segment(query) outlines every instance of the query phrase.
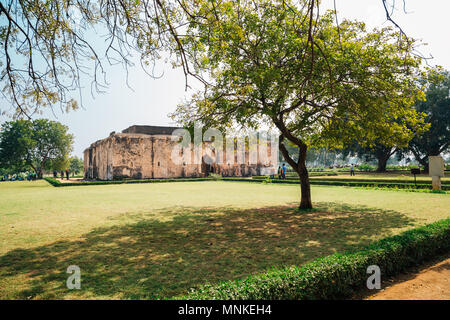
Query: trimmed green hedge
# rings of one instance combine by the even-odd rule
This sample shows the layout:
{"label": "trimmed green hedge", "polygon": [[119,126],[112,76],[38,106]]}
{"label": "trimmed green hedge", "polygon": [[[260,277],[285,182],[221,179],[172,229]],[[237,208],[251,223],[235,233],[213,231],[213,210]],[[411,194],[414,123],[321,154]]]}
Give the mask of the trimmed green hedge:
{"label": "trimmed green hedge", "polygon": [[[335,172],[310,172],[309,175],[311,177],[321,177],[332,176],[336,176],[339,174]],[[296,173],[288,173],[290,174],[286,174],[286,179],[289,180],[298,180],[299,178],[298,174]],[[253,176],[253,179],[264,179],[268,176]],[[273,176],[277,177],[277,173]]]}
{"label": "trimmed green hedge", "polygon": [[[376,182],[372,181],[364,182],[337,181],[328,180],[310,180],[311,185],[324,185],[339,186],[360,187],[364,187],[387,188],[410,189],[431,189],[431,184],[418,184],[404,183],[400,183]],[[450,190],[450,185],[442,185],[442,190]]]}
{"label": "trimmed green hedge", "polygon": [[[356,182],[364,182],[385,183],[403,183],[415,185],[413,180],[395,179],[362,179],[354,178],[350,179],[340,178],[334,178],[328,181],[326,177],[311,177],[311,180],[315,180],[320,181],[324,180],[327,181]],[[431,177],[430,180],[424,180],[426,181],[421,180],[417,181],[417,184],[426,184],[430,185],[432,184]],[[446,181],[442,181],[441,185],[450,185],[450,182]]]}
{"label": "trimmed green hedge", "polygon": [[175,182],[184,182],[207,181],[212,181],[215,179],[207,178],[188,178],[166,179],[160,179],[126,180],[100,181],[92,181],[76,182],[62,183],[59,181],[49,177],[43,178],[52,185],[56,187],[75,186],[98,185],[122,184],[145,183],[152,183]]}
{"label": "trimmed green hedge", "polygon": [[[373,181],[335,181],[335,179],[331,180],[314,179],[310,179],[310,184],[313,185],[343,186],[352,187],[362,187],[385,188],[412,189],[431,189],[431,185],[419,183],[416,185],[413,183],[381,182]],[[236,178],[223,178],[223,180],[228,181],[234,181],[257,182],[262,182],[266,180],[259,178],[252,179]],[[272,179],[270,183],[295,184],[300,184],[299,180],[287,180],[289,179],[282,180],[276,179]],[[442,190],[450,190],[450,185],[442,185]]]}
{"label": "trimmed green hedge", "polygon": [[450,218],[428,225],[407,231],[397,236],[390,237],[376,242],[360,250],[343,254],[335,254],[318,259],[303,265],[271,270],[264,273],[253,275],[243,280],[228,281],[215,285],[205,285],[192,291],[186,296],[178,298],[203,300],[218,299],[227,299],[272,300],[339,299],[349,297],[357,290],[363,289],[369,276],[366,272],[369,265],[376,265],[380,267],[382,279],[399,273],[412,266],[420,264],[429,259],[450,251]]}
{"label": "trimmed green hedge", "polygon": [[[136,183],[152,183],[175,182],[184,182],[207,181],[219,180],[226,181],[237,181],[261,183],[267,181],[260,178],[229,178],[225,177],[221,179],[209,178],[187,178],[165,179],[128,180],[98,181],[90,181],[71,183],[62,183],[59,181],[49,177],[43,178],[52,185],[56,187],[73,186],[100,185]],[[430,184],[418,184],[416,185],[408,183],[397,183],[375,182],[371,181],[365,182],[341,181],[327,180],[315,180],[311,179],[309,184],[314,185],[345,186],[352,187],[362,187],[385,188],[412,189],[430,189]],[[299,184],[299,180],[287,180],[271,179],[270,183],[293,184]],[[450,190],[450,185],[442,185],[442,190]]]}

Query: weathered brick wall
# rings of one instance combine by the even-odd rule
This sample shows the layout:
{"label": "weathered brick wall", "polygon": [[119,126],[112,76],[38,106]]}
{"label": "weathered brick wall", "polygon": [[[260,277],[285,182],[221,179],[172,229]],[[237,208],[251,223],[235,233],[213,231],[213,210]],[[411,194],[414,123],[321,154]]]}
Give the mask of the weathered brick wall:
{"label": "weathered brick wall", "polygon": [[152,172],[153,170],[151,161],[153,149],[153,144],[150,136],[138,134],[115,134],[113,137],[113,145],[114,149],[113,154],[113,180],[128,179],[145,179],[152,178]]}
{"label": "weathered brick wall", "polygon": [[[192,144],[182,150],[176,147],[180,142],[172,141],[170,135],[154,135],[130,133],[113,133],[107,138],[93,143],[84,153],[85,179],[111,180],[134,179],[170,178],[195,177],[203,177],[211,173],[216,173],[225,176],[246,176],[275,173],[275,170],[269,160],[259,164],[250,163],[248,151],[245,155],[245,164],[237,164],[237,154],[234,158],[234,164],[227,160],[225,151],[223,154],[223,163],[209,165],[205,163],[193,164],[194,154],[194,148]],[[173,163],[172,158],[172,152],[179,152],[180,163]],[[206,147],[207,142],[203,147],[211,157],[215,158],[215,152]]]}
{"label": "weathered brick wall", "polygon": [[85,178],[89,179],[112,180],[113,178],[112,170],[113,166],[113,149],[114,143],[111,135],[110,137],[96,142],[90,146],[90,148],[86,149],[84,153],[84,158]]}

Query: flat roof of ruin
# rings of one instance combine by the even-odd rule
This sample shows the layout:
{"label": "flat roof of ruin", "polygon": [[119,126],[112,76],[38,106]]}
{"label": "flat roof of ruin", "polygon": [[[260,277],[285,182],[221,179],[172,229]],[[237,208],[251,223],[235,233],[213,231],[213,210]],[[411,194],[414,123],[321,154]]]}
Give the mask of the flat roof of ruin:
{"label": "flat roof of ruin", "polygon": [[175,129],[182,129],[179,127],[157,126],[139,125],[133,125],[128,128],[123,130],[122,133],[134,133],[138,134],[159,135],[171,135]]}
{"label": "flat roof of ruin", "polygon": [[125,133],[127,136],[152,135],[172,135],[173,131],[177,129],[183,129],[179,127],[160,126],[138,125],[133,125],[123,130],[122,133],[111,132],[109,136],[106,138],[98,140],[90,145],[89,147],[84,150],[84,152],[108,139],[112,136],[120,136]]}

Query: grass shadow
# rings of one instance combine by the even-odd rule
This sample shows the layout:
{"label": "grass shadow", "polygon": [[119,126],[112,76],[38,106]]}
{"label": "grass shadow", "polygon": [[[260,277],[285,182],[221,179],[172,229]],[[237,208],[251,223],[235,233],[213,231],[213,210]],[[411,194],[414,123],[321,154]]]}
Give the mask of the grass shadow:
{"label": "grass shadow", "polygon": [[[137,223],[93,230],[83,236],[83,241],[62,241],[29,249],[15,249],[0,257],[0,279],[11,286],[0,295],[4,298],[32,299],[97,298],[153,299],[186,293],[191,288],[208,282],[213,283],[224,280],[240,278],[275,267],[301,264],[320,256],[353,249],[378,238],[392,234],[397,229],[412,225],[413,220],[398,212],[360,206],[345,205],[338,203],[317,203],[316,210],[298,213],[296,205],[281,207],[270,207],[247,210],[239,210],[231,208],[193,208],[181,207],[167,208],[158,212],[172,217],[166,221],[155,220],[156,211],[136,215]],[[67,269],[72,264],[81,268],[81,290],[70,290],[66,289]],[[21,280],[21,285],[13,288],[11,284]]]}

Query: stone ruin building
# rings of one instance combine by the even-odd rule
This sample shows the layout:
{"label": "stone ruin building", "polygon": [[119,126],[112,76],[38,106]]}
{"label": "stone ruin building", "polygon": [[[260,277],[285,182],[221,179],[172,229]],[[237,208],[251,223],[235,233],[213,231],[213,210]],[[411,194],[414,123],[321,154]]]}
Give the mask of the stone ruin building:
{"label": "stone ruin building", "polygon": [[[270,158],[271,149],[269,144],[269,157],[263,161],[257,160],[255,164],[250,164],[248,151],[245,152],[245,164],[237,164],[237,160],[232,164],[207,163],[204,156],[200,164],[186,163],[175,164],[172,160],[172,150],[180,142],[172,140],[172,132],[178,128],[174,127],[142,126],[134,125],[118,133],[112,132],[108,138],[97,141],[84,151],[84,177],[88,180],[112,180],[135,179],[183,178],[206,177],[213,173],[228,177],[236,177],[271,174],[276,172],[276,163],[271,163]],[[193,155],[194,150],[192,142],[188,148]],[[203,142],[204,149],[208,142]],[[224,160],[227,157],[224,151]]]}

